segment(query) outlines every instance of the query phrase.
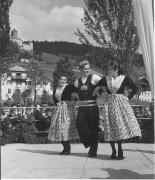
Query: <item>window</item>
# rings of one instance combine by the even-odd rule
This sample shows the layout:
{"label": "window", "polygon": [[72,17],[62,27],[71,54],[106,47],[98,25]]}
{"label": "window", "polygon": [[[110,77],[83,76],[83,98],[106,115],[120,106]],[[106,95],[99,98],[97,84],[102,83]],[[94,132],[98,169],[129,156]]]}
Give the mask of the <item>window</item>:
{"label": "window", "polygon": [[27,81],[27,85],[31,85],[31,81]]}
{"label": "window", "polygon": [[11,93],[11,89],[8,89],[8,93],[10,94]]}
{"label": "window", "polygon": [[21,81],[17,81],[16,83],[17,85],[21,85],[22,84]]}
{"label": "window", "polygon": [[10,84],[12,84],[11,80],[8,80],[8,84],[12,85]]}
{"label": "window", "polygon": [[17,77],[21,76],[21,73],[16,73],[16,76],[19,76]]}
{"label": "window", "polygon": [[48,82],[43,82],[43,85],[48,85]]}

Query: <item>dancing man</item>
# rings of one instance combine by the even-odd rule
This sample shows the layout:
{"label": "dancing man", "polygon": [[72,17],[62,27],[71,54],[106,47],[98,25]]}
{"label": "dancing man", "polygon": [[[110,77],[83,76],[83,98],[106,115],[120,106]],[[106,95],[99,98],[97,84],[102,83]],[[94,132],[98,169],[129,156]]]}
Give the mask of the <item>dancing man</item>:
{"label": "dancing man", "polygon": [[89,157],[96,157],[97,155],[98,141],[98,132],[99,114],[99,110],[96,104],[95,98],[92,95],[93,89],[94,91],[95,86],[100,80],[101,79],[98,75],[92,74],[90,74],[90,65],[88,61],[84,60],[85,61],[80,62],[79,67],[81,75],[81,77],[77,79],[76,80],[74,85],[78,88],[78,92],[80,103],[77,115],[77,118],[76,125],[79,136],[85,148],[91,147],[90,148],[88,154]]}

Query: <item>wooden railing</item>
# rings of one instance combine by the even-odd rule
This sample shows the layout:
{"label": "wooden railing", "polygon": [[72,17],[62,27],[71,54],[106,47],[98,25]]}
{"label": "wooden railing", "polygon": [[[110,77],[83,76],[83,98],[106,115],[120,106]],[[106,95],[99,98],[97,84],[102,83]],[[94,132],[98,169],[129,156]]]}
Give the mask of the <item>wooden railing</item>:
{"label": "wooden railing", "polygon": [[[143,124],[148,124],[152,127],[154,119],[154,105],[147,105],[149,106],[143,105],[131,105],[134,111],[138,121],[140,125],[140,126],[144,127],[145,125]],[[16,111],[16,115],[24,116],[25,110],[27,108],[28,108],[35,112],[35,109],[37,109],[41,112],[45,111],[46,109],[50,109],[52,110],[56,108],[56,106],[49,106],[45,107],[39,107],[41,108],[33,107],[1,107],[1,112],[4,111],[4,113],[10,114],[9,113],[11,109],[14,109]],[[38,138],[38,134],[40,136],[44,134],[48,134],[48,129],[44,130],[40,130],[28,132],[32,134],[32,135],[36,134]],[[40,120],[37,119],[37,117],[34,121],[35,126]],[[2,118],[2,113],[1,115],[1,123],[5,121],[6,120]],[[20,140],[21,134],[19,134],[19,142],[22,142],[22,140]],[[21,121],[22,122],[20,118],[18,119],[19,125]],[[75,106],[76,109],[78,109],[78,106]],[[102,106],[98,107],[101,108],[102,108]],[[142,131],[143,133],[143,128]],[[145,129],[146,131],[146,128]]]}
{"label": "wooden railing", "polygon": [[[139,119],[151,119],[153,117],[152,114],[152,110],[154,109],[154,105],[131,105],[131,106],[133,109],[138,120]],[[34,109],[38,109],[40,111],[44,110],[45,111],[47,109],[54,109],[57,107],[55,106],[39,107],[39,108],[31,106],[32,107],[10,107],[4,106],[6,107],[0,107],[1,111],[3,111],[5,113],[9,114],[10,110],[12,110],[12,109],[16,111],[16,115],[17,114],[23,115],[24,112],[27,108],[32,110],[33,111]],[[76,109],[78,109],[78,106],[75,106]],[[99,108],[102,108],[102,106],[99,106]],[[84,105],[82,106],[86,106],[88,105]]]}
{"label": "wooden railing", "polygon": [[[146,118],[146,120],[154,118],[153,117],[153,113],[154,105],[148,105],[150,106],[142,105],[131,105],[132,109],[133,108],[135,115],[138,118],[136,119],[141,119],[145,120]],[[39,108],[31,106],[32,107],[1,107],[1,111],[5,112],[8,115],[10,111],[11,109],[12,111],[12,109],[16,111],[16,115],[20,115],[22,116],[27,108],[28,108],[29,110],[30,108],[33,113],[34,109],[36,109],[40,111],[44,110],[45,111],[47,109],[51,109],[51,110],[56,108],[56,106],[55,106],[39,107]],[[75,106],[76,109],[78,109],[78,106]],[[103,106],[99,106],[100,110],[102,107]],[[2,121],[3,119],[1,118],[0,120]],[[36,119],[35,121],[40,121]]]}

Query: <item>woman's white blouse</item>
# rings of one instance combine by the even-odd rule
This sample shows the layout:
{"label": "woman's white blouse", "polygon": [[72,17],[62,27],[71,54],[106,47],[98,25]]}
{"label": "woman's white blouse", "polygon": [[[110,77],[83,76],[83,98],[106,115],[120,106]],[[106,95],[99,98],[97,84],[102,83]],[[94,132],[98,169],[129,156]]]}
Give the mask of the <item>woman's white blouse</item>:
{"label": "woman's white blouse", "polygon": [[61,101],[61,97],[64,90],[67,85],[66,83],[65,85],[61,87],[57,87],[56,89],[55,96],[58,101]]}
{"label": "woman's white blouse", "polygon": [[106,76],[106,78],[107,86],[111,93],[116,93],[119,89],[120,88],[123,81],[125,77],[124,75],[120,75],[118,76],[115,78],[114,78],[111,76]]}

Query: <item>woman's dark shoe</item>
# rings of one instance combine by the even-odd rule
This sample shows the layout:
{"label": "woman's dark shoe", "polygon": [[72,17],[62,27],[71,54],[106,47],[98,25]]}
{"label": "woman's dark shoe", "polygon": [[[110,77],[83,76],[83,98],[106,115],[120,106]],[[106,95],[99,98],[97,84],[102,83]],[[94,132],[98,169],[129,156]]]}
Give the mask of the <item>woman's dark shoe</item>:
{"label": "woman's dark shoe", "polygon": [[97,157],[97,153],[88,153],[88,157],[95,158],[93,157]]}
{"label": "woman's dark shoe", "polygon": [[58,154],[62,155],[65,155],[66,152],[64,148],[63,151]]}
{"label": "woman's dark shoe", "polygon": [[64,151],[60,152],[60,155],[70,155],[70,150],[65,151],[67,150],[62,150]]}
{"label": "woman's dark shoe", "polygon": [[60,154],[61,155],[70,155],[70,152],[71,148],[69,146],[68,148],[63,150]]}
{"label": "woman's dark shoe", "polygon": [[92,158],[97,156],[97,152],[93,149],[93,151],[91,146],[88,152],[88,157],[91,157]]}
{"label": "woman's dark shoe", "polygon": [[111,155],[111,159],[116,159],[116,151],[113,151]]}
{"label": "woman's dark shoe", "polygon": [[70,149],[68,150],[66,150],[65,155],[70,155]]}
{"label": "woman's dark shoe", "polygon": [[117,158],[118,160],[122,160],[126,157],[123,156],[123,150],[121,149],[122,150],[118,150],[118,154]]}

